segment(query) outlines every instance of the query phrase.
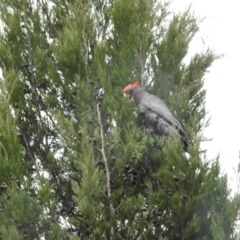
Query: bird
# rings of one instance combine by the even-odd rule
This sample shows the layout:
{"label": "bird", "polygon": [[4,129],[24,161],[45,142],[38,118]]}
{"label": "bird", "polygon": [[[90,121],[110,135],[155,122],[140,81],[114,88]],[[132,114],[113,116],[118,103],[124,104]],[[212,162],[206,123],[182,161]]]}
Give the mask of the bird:
{"label": "bird", "polygon": [[161,136],[171,136],[175,134],[178,134],[181,141],[183,145],[183,150],[187,150],[189,143],[187,135],[179,122],[173,115],[163,100],[154,95],[147,92],[143,89],[138,81],[133,83],[126,86],[123,90],[123,94],[129,96],[131,100],[136,103],[140,111],[140,116],[145,127],[146,131],[157,134]]}

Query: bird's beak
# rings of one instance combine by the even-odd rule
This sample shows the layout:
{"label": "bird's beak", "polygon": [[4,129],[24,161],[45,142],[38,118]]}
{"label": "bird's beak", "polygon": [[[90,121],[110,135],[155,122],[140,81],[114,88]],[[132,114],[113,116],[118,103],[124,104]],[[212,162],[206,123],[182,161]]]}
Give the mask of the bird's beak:
{"label": "bird's beak", "polygon": [[131,101],[129,102],[134,102],[134,101],[133,97],[129,94],[127,93],[123,93],[124,97],[129,99]]}

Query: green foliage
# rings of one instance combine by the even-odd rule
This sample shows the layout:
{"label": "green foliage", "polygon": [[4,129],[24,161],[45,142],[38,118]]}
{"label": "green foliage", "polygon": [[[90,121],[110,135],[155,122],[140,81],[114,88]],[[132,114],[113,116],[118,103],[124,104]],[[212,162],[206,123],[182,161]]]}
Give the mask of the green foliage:
{"label": "green foliage", "polygon": [[1,103],[0,108],[0,183],[10,184],[10,181],[19,179],[24,171],[22,164],[23,150],[20,144],[19,144],[16,126],[16,121],[18,113],[15,111],[15,117],[11,114],[11,110],[9,106],[10,97],[6,93],[6,89],[1,84],[0,93],[1,91],[0,99]]}
{"label": "green foliage", "polygon": [[[169,2],[150,0],[128,1],[124,0],[104,1],[43,1],[32,3],[23,0],[12,2],[3,0],[0,8],[3,31],[0,37],[0,66],[2,73],[0,96],[1,100],[0,113],[0,239],[176,239],[238,239],[233,232],[240,207],[238,194],[231,200],[225,176],[220,175],[220,167],[217,159],[211,162],[207,161],[201,153],[200,145],[203,135],[206,114],[205,105],[204,75],[211,65],[219,56],[210,50],[196,53],[188,64],[184,63],[190,43],[198,31],[199,20],[192,14],[190,9],[181,14],[174,15],[169,12]],[[174,136],[168,139],[146,133],[140,126],[139,113],[134,104],[122,96],[122,90],[125,85],[138,79],[146,89],[163,99],[183,125],[192,142],[188,150],[191,157],[187,157],[178,138]]]}
{"label": "green foliage", "polygon": [[[10,189],[6,191],[6,194],[2,195],[0,198],[1,203],[3,208],[3,212],[1,214],[1,225],[0,229],[1,235],[1,239],[33,239],[37,237],[43,237],[47,239],[63,239],[64,235],[64,232],[59,226],[54,218],[54,215],[50,215],[50,209],[44,207],[44,205],[37,201],[30,190],[26,185],[24,190],[19,190],[18,186],[11,185]],[[41,200],[41,196],[37,199]],[[43,197],[42,199],[44,202],[45,200]]]}

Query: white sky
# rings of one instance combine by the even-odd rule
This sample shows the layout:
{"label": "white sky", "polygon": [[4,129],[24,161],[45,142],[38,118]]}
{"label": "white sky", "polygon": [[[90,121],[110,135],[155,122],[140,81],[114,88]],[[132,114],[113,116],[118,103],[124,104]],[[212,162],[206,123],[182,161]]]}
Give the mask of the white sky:
{"label": "white sky", "polygon": [[220,154],[221,171],[228,174],[229,183],[231,188],[236,192],[236,177],[233,168],[236,168],[239,161],[240,141],[240,79],[239,75],[240,65],[240,13],[239,15],[240,4],[239,0],[173,0],[171,6],[174,11],[184,11],[192,2],[192,8],[196,16],[207,17],[200,25],[200,32],[191,45],[189,50],[190,54],[208,47],[225,56],[221,59],[216,61],[209,70],[205,77],[205,87],[207,90],[206,107],[211,117],[211,124],[205,132],[205,136],[209,138],[213,138],[213,141],[202,144],[203,148],[208,150],[207,155],[209,159],[215,158],[219,152]]}

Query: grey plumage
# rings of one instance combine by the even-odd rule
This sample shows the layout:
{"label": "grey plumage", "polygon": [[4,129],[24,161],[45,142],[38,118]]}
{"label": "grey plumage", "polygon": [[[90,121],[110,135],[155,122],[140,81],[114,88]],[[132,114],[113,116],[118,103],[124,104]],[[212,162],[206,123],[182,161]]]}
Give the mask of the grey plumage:
{"label": "grey plumage", "polygon": [[129,94],[134,101],[135,101],[139,108],[141,113],[141,117],[145,124],[147,131],[156,133],[160,135],[170,136],[177,133],[179,136],[184,146],[184,149],[187,149],[188,145],[188,138],[181,125],[178,121],[172,114],[164,102],[160,99],[154,95],[150,94],[140,87],[139,83],[131,84],[124,88],[123,92]]}

